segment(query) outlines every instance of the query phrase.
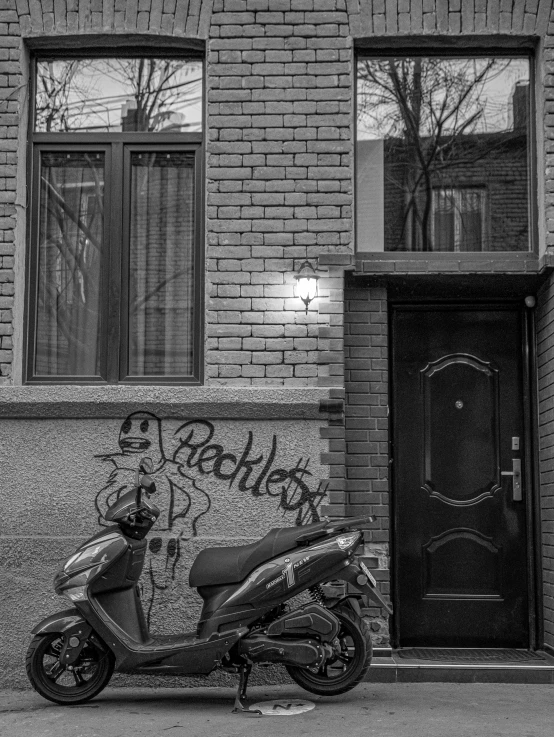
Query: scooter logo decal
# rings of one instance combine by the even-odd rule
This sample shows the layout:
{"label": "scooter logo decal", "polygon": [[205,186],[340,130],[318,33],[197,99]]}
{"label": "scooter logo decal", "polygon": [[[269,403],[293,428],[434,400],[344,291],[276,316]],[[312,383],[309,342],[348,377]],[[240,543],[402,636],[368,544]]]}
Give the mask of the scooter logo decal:
{"label": "scooter logo decal", "polygon": [[267,584],[266,585],[266,589],[270,589],[285,578],[285,572],[282,572],[279,577],[278,577],[272,581]]}
{"label": "scooter logo decal", "polygon": [[285,575],[287,580],[287,584],[288,588],[292,588],[295,583],[295,577],[294,575],[293,564],[288,557],[285,560],[286,566],[284,570]]}
{"label": "scooter logo decal", "polygon": [[292,562],[289,558],[284,559],[285,567],[281,574],[275,579],[266,585],[266,589],[272,588],[275,585],[286,578],[288,588],[292,588],[296,584],[294,570],[309,560],[311,556],[306,556],[306,557],[296,562]]}

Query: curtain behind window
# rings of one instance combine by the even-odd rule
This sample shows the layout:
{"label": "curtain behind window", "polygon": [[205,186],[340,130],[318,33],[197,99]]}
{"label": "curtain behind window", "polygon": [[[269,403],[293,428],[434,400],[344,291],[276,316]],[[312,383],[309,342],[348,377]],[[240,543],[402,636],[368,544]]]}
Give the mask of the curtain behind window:
{"label": "curtain behind window", "polygon": [[40,209],[39,222],[37,314],[36,332],[35,371],[36,375],[97,376],[100,372],[100,353],[99,349],[101,277],[103,242],[104,153],[46,152],[41,157]]}
{"label": "curtain behind window", "polygon": [[129,376],[170,375],[191,375],[193,370],[194,258],[194,158],[188,152],[132,152],[131,157],[131,192],[129,260]]}

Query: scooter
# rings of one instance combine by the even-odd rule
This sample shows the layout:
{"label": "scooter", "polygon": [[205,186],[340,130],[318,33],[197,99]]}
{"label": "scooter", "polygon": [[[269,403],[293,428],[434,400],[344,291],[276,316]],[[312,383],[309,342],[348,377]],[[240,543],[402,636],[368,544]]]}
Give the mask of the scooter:
{"label": "scooter", "polygon": [[[207,548],[199,553],[190,570],[189,583],[204,600],[196,632],[168,635],[151,635],[145,622],[138,586],[147,547],[146,537],[161,512],[149,498],[155,491],[150,458],[143,458],[137,468],[135,487],[121,496],[104,515],[111,524],[82,544],[64,563],[53,580],[56,593],[69,599],[73,606],[47,618],[34,627],[26,661],[28,677],[36,691],[51,702],[73,705],[83,703],[97,695],[108,683],[114,671],[139,674],[200,675],[219,669],[240,674],[233,712],[250,712],[245,704],[248,677],[254,664],[283,663],[293,680],[311,693],[331,696],[353,689],[363,678],[371,662],[372,646],[369,628],[361,617],[360,600],[364,595],[390,613],[367,566],[354,555],[363,538],[360,528],[375,518],[363,517],[322,522],[298,527],[273,529],[258,542],[243,546]],[[306,591],[312,600],[293,607],[286,602]]]}

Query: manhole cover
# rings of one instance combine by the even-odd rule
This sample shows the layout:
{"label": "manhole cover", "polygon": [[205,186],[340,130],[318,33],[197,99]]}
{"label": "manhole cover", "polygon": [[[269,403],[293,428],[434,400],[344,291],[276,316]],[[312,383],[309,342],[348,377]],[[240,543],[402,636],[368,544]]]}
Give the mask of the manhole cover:
{"label": "manhole cover", "polygon": [[313,702],[301,699],[281,699],[259,702],[252,704],[249,708],[250,711],[259,710],[263,715],[280,716],[288,716],[300,714],[311,710],[315,708],[315,704]]}

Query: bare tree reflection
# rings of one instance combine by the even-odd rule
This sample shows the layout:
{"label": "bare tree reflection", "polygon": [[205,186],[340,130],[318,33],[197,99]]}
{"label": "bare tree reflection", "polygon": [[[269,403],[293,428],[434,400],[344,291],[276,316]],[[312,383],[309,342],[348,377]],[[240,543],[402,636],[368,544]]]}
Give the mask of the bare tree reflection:
{"label": "bare tree reflection", "polygon": [[[386,167],[388,182],[401,192],[404,200],[401,242],[407,242],[410,250],[430,251],[434,249],[431,223],[433,192],[446,179],[442,176],[456,163],[473,164],[504,149],[522,132],[507,130],[505,106],[496,105],[489,97],[493,85],[507,69],[512,60],[499,58],[457,59],[416,57],[406,58],[362,60],[359,64],[358,122],[377,137],[384,139],[388,160],[394,164]],[[501,135],[487,135],[503,128]]]}

